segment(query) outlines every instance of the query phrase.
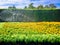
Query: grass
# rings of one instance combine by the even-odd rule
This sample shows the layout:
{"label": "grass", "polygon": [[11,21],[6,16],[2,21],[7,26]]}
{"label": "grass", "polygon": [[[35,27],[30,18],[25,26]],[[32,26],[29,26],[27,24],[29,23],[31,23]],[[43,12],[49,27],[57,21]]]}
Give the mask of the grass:
{"label": "grass", "polygon": [[[35,8],[33,9],[27,8],[27,9],[15,8],[18,10],[57,10],[57,8],[43,8],[39,9]],[[1,9],[0,7],[0,10],[6,10],[8,8],[4,9]]]}

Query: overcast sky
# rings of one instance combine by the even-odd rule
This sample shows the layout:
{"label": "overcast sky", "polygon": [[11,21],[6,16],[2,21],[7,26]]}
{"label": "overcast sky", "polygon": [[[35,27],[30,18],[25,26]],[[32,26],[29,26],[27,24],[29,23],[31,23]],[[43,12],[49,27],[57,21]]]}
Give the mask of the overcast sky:
{"label": "overcast sky", "polygon": [[34,3],[34,6],[37,6],[41,4],[43,5],[47,5],[51,3],[55,4],[57,7],[58,8],[60,8],[60,0],[0,0],[0,8],[7,8],[9,6],[13,6],[14,5],[18,8],[24,8],[22,7],[27,6],[31,3]]}

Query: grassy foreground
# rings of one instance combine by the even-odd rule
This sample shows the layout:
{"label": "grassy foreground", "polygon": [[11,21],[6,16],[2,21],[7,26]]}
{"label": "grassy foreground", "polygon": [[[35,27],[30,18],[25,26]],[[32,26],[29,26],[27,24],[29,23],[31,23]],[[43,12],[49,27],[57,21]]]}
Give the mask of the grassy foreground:
{"label": "grassy foreground", "polygon": [[56,42],[60,42],[60,22],[2,22],[4,23],[0,23],[0,41],[9,42],[9,41],[14,42],[19,41],[23,41],[27,43],[32,41],[35,42],[49,42],[53,43]]}

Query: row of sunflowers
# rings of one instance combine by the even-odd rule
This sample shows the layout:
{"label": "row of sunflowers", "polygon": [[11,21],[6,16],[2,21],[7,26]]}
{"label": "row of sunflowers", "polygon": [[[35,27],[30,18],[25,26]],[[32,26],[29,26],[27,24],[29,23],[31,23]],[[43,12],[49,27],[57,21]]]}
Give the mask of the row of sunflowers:
{"label": "row of sunflowers", "polygon": [[10,32],[8,31],[15,33],[34,33],[47,34],[60,34],[60,23],[58,22],[28,22],[30,23],[26,22],[19,22],[21,23],[17,22],[18,23],[14,22],[11,23],[7,22],[9,23],[5,22],[3,26],[4,29],[7,33],[7,31]]}
{"label": "row of sunflowers", "polygon": [[8,41],[6,42],[10,41],[14,42],[19,41],[32,42],[30,41],[38,42],[36,41],[40,42],[44,42],[42,41],[47,42],[45,41],[49,42],[53,42],[51,43],[56,42],[60,42],[60,23],[58,22],[3,22],[5,23],[0,23],[0,41],[6,41],[4,42]]}

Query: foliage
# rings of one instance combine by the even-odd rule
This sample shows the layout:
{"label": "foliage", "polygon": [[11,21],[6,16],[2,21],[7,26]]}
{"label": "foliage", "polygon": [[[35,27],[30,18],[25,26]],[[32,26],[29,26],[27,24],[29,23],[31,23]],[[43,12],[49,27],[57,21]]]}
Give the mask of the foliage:
{"label": "foliage", "polygon": [[36,8],[32,5],[34,4],[32,2],[31,5],[30,3],[28,8],[32,9]]}
{"label": "foliage", "polygon": [[27,6],[25,6],[24,9],[27,9]]}
{"label": "foliage", "polygon": [[39,9],[43,9],[43,5],[40,5],[36,8]]}
{"label": "foliage", "polygon": [[[0,27],[0,41],[6,41],[4,42],[9,41],[15,41],[13,42],[19,41],[23,41],[24,40],[26,42],[34,41],[34,42],[38,41],[39,42],[44,42],[42,41],[47,42],[45,41],[50,42],[52,43],[58,41],[56,42],[60,42],[60,23],[58,22],[28,22],[30,23],[24,22],[4,22],[6,23],[2,24],[3,25],[1,29]],[[0,24],[1,26],[1,22]]]}
{"label": "foliage", "polygon": [[55,8],[57,7],[53,4],[49,4],[49,7],[51,8]]}
{"label": "foliage", "polygon": [[9,6],[8,9],[11,10],[16,10],[16,8],[14,4],[13,6]]}
{"label": "foliage", "polygon": [[48,4],[47,6],[46,4],[44,8],[49,8]]}
{"label": "foliage", "polygon": [[[0,17],[1,15],[0,19],[1,19],[0,22],[1,22],[1,20],[3,21],[20,21],[18,22],[23,21],[27,22],[25,21],[30,22],[28,21],[32,22],[31,21],[35,22],[42,21],[60,21],[60,12],[59,14],[60,10],[60,9],[52,9],[54,10],[45,8],[45,10],[43,9],[44,10],[40,9],[42,10],[32,9],[34,10],[30,9],[32,10],[26,9],[28,10],[22,10],[18,9],[14,11],[13,9],[13,11],[9,10],[5,10],[0,13]],[[14,18],[15,17],[13,20],[13,14],[15,14]],[[17,15],[18,15],[18,16],[17,17]],[[23,16],[22,17],[22,15],[23,15]]]}
{"label": "foliage", "polygon": [[[41,4],[36,7],[32,6],[35,4],[33,3],[29,4],[29,7],[23,9],[32,9],[33,10],[34,9],[39,10],[43,9],[44,11],[45,8],[50,9],[56,9],[57,6],[53,4],[45,5],[46,6],[41,5]],[[25,5],[25,7],[26,7],[26,6]]]}

